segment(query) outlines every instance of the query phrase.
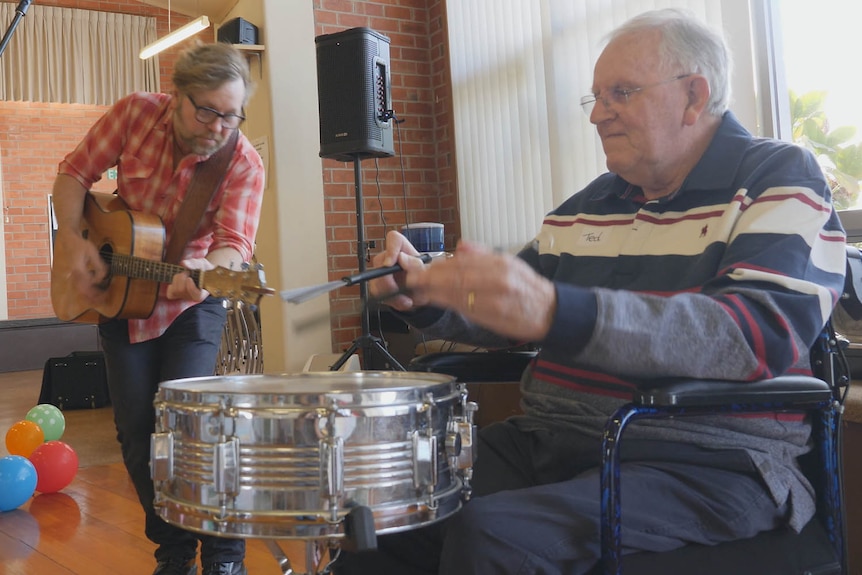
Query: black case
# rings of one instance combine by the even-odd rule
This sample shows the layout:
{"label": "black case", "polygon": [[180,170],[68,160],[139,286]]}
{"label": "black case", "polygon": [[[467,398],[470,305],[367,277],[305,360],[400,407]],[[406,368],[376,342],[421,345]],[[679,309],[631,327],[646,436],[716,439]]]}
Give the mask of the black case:
{"label": "black case", "polygon": [[79,409],[90,409],[103,407],[110,404],[104,355],[100,350],[93,352],[74,352],[68,356],[49,358],[45,363],[39,403],[50,403],[62,410]]}

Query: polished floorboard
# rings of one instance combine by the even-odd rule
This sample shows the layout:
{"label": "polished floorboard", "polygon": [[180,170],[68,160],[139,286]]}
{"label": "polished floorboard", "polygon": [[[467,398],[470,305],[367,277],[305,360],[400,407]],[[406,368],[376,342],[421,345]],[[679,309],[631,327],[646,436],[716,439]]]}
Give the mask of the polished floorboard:
{"label": "polished floorboard", "polygon": [[[143,514],[120,458],[113,425],[111,409],[65,411],[66,431],[60,440],[68,443],[79,455],[79,469],[71,484],[57,493],[45,494],[37,493],[17,509],[0,513],[0,575],[151,575],[155,564],[153,557],[154,546],[143,534]],[[28,410],[37,404],[41,380],[41,371],[0,373],[0,429],[4,437],[12,424],[25,418]],[[306,545],[303,541],[279,540],[278,544],[290,561],[293,572],[281,565],[264,540],[248,539],[246,564],[250,575],[273,575],[304,572]],[[4,441],[0,456],[8,455]]]}

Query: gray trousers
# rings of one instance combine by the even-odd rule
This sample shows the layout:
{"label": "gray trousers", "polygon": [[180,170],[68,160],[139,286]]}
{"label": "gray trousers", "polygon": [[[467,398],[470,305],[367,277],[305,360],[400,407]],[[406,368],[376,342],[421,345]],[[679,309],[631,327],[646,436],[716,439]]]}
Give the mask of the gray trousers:
{"label": "gray trousers", "polygon": [[[378,575],[488,575],[588,574],[600,558],[600,441],[569,432],[524,431],[512,420],[488,426],[479,432],[479,456],[474,466],[474,496],[461,511],[434,525],[378,538],[378,551],[342,555],[334,568],[337,575],[373,574]],[[628,440],[622,444],[623,552],[672,550],[690,543],[712,544],[751,536],[781,526],[786,509],[776,506],[746,454],[740,451],[710,451],[689,445],[651,441]]]}

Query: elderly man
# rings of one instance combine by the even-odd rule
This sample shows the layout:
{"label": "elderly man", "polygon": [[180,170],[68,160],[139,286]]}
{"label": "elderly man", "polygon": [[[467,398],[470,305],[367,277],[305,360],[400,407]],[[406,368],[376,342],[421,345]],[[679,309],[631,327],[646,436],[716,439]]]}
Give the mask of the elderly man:
{"label": "elderly man", "polygon": [[[844,282],[844,237],[820,169],[812,155],[795,145],[751,136],[728,110],[730,57],[721,37],[684,12],[664,10],[639,15],[612,32],[595,66],[592,93],[580,101],[601,136],[609,170],[548,215],[534,241],[515,258],[462,242],[453,257],[424,266],[403,236],[391,231],[374,265],[402,264],[404,272],[373,281],[370,292],[383,297],[410,323],[427,334],[487,346],[536,341],[541,350],[522,382],[524,415],[481,429],[473,483],[475,496],[454,516],[428,528],[380,538],[379,553],[343,554],[337,573],[413,573],[468,574],[587,573],[599,558],[599,441],[606,419],[642,378],[691,377],[749,381],[790,372],[809,372],[808,351],[829,316]],[[692,543],[712,544],[746,537],[787,524],[799,531],[815,511],[811,488],[795,459],[808,450],[809,424],[798,417],[775,414],[761,417],[708,416],[667,421],[645,421],[631,426],[623,456],[624,551],[667,551]]]}

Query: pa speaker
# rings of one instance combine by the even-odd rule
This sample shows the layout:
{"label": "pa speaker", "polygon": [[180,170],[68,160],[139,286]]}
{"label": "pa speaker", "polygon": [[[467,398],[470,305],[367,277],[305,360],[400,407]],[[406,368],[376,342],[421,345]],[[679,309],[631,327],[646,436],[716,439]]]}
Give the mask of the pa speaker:
{"label": "pa speaker", "polygon": [[392,114],[389,65],[389,38],[365,27],[360,27],[315,37],[317,64],[320,134],[320,157],[346,161],[374,157],[388,157],[394,155],[392,128]]}

